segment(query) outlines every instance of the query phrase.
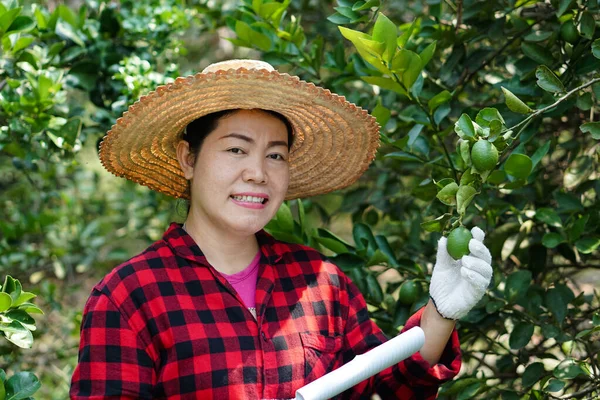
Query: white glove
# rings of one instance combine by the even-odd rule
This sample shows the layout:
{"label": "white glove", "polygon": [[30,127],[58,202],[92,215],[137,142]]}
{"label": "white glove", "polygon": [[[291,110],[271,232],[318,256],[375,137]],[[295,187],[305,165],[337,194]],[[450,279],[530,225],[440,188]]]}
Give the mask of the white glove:
{"label": "white glove", "polygon": [[430,284],[430,295],[440,315],[449,319],[459,319],[465,316],[478,302],[483,296],[490,282],[492,276],[491,257],[489,250],[483,243],[485,234],[479,227],[474,227],[471,231],[473,237],[469,243],[470,254],[464,256],[459,260],[454,259],[447,253],[447,237],[442,237],[439,241],[436,261]]}

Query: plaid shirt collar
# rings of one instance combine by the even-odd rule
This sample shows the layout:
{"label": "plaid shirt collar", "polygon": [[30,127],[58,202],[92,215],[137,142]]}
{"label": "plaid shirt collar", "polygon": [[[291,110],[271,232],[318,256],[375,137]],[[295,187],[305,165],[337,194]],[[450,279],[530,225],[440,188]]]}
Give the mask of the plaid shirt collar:
{"label": "plaid shirt collar", "polygon": [[[182,228],[183,224],[172,222],[163,236],[163,240],[173,249],[176,254],[185,259],[206,266],[210,265],[199,246],[189,234]],[[261,264],[276,265],[283,257],[282,249],[277,245],[277,241],[269,234],[265,230],[260,230],[256,235],[262,256]]]}

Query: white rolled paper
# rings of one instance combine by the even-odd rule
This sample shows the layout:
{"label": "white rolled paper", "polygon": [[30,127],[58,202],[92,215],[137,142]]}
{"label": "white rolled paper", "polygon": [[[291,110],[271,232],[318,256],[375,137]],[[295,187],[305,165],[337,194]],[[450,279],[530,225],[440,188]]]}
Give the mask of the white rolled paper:
{"label": "white rolled paper", "polygon": [[337,395],[391,366],[409,357],[421,349],[425,340],[424,331],[419,327],[413,327],[407,331],[361,355],[357,356],[346,364],[306,385],[296,391],[296,400],[326,400]]}

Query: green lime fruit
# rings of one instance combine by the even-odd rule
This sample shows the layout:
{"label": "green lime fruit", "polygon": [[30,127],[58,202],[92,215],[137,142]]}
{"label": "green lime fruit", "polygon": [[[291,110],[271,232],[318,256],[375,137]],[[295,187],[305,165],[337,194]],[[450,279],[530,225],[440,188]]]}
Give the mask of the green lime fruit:
{"label": "green lime fruit", "polygon": [[575,25],[571,19],[561,25],[560,32],[562,39],[571,44],[575,44],[579,39],[579,34]]}
{"label": "green lime fruit", "polygon": [[472,238],[472,234],[466,227],[460,226],[452,231],[448,236],[447,245],[447,250],[451,257],[457,260],[461,258],[465,255],[469,254],[469,243]]}
{"label": "green lime fruit", "polygon": [[487,140],[481,139],[474,144],[471,150],[471,159],[476,169],[481,172],[485,171],[489,171],[493,169],[496,165],[499,158],[498,151],[494,145]]}
{"label": "green lime fruit", "polygon": [[399,299],[400,303],[407,305],[413,304],[417,299],[420,294],[421,290],[420,286],[417,282],[410,280],[403,282],[400,287],[399,294]]}

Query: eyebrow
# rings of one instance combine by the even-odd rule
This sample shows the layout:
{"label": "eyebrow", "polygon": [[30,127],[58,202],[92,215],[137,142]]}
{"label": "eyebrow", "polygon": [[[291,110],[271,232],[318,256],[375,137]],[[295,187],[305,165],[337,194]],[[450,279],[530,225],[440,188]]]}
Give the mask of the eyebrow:
{"label": "eyebrow", "polygon": [[[248,136],[242,134],[236,133],[231,133],[229,134],[224,136],[219,139],[220,140],[228,138],[236,138],[247,142],[253,144],[255,143],[255,140]],[[283,146],[288,147],[288,143],[285,141],[269,141],[267,147],[270,148],[270,147]]]}

